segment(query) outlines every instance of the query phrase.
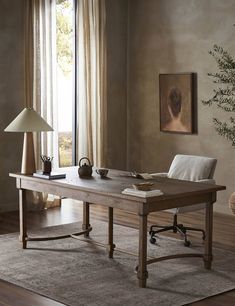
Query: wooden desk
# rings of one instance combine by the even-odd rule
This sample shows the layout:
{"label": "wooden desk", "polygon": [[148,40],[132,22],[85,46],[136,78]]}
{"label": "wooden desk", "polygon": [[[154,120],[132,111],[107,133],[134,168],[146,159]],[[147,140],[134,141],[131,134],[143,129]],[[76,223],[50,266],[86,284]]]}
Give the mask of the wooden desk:
{"label": "wooden desk", "polygon": [[[216,200],[216,192],[220,190],[224,190],[225,186],[214,185],[206,184],[162,178],[158,178],[153,181],[156,189],[159,189],[165,194],[161,196],[148,198],[142,198],[121,194],[122,190],[141,180],[129,176],[127,172],[112,170],[109,171],[108,178],[102,180],[94,171],[91,179],[79,179],[77,172],[77,166],[63,169],[66,173],[66,179],[54,180],[47,180],[17,173],[10,174],[10,176],[16,178],[16,186],[19,190],[20,230],[20,234],[19,238],[22,243],[23,248],[27,248],[27,241],[34,241],[56,239],[60,239],[70,237],[77,238],[80,234],[87,238],[92,229],[89,223],[89,204],[99,204],[108,207],[109,220],[108,223],[108,243],[107,245],[109,258],[112,258],[115,247],[113,240],[113,208],[118,208],[130,212],[136,213],[139,217],[139,263],[137,269],[137,275],[140,287],[146,287],[146,281],[148,277],[147,265],[162,260],[183,257],[201,257],[204,261],[204,265],[206,269],[211,269],[212,255],[213,208],[213,204]],[[187,254],[180,254],[147,260],[147,218],[149,213],[177,207],[187,206],[206,202],[205,227],[206,234],[204,254],[193,253]],[[81,232],[57,237],[39,238],[30,238],[27,234],[27,214],[26,191],[31,190],[40,192],[44,192],[83,201],[83,223]],[[92,242],[88,238],[86,242]]]}

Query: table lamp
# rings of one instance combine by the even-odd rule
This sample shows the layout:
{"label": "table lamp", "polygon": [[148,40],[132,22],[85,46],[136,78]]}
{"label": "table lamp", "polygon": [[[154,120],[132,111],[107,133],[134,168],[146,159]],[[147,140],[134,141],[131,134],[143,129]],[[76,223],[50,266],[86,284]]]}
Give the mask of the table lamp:
{"label": "table lamp", "polygon": [[47,123],[33,108],[24,108],[22,112],[5,128],[4,132],[24,132],[24,137],[23,150],[22,159],[21,174],[33,174],[36,170],[35,159],[33,139],[33,132],[49,131],[53,131],[53,128],[49,125]]}

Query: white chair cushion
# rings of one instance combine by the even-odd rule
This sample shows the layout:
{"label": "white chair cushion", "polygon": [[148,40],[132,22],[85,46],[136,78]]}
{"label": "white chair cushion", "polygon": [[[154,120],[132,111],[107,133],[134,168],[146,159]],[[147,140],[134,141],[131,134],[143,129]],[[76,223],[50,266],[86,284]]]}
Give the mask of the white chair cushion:
{"label": "white chair cushion", "polygon": [[[166,177],[183,180],[201,182],[199,183],[215,184],[215,180],[213,178],[214,173],[217,161],[216,159],[207,157],[200,156],[186,155],[176,155],[171,165],[168,173],[152,173],[151,175],[154,177]],[[177,208],[169,209],[167,211],[174,214],[182,213],[199,210],[205,208],[205,203],[200,203],[202,204],[186,206]]]}
{"label": "white chair cushion", "polygon": [[215,168],[216,160],[217,159],[199,156],[183,155],[176,155],[171,165],[168,173],[168,177],[171,178],[185,180],[194,181],[206,179],[210,178],[213,174],[211,170]]}

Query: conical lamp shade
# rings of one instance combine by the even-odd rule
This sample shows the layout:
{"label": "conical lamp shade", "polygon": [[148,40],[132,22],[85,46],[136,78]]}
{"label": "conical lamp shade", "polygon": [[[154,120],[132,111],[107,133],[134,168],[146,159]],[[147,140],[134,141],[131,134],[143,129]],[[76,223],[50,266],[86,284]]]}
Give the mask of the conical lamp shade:
{"label": "conical lamp shade", "polygon": [[7,132],[28,132],[47,131],[53,131],[53,129],[34,109],[30,108],[24,108],[22,112],[6,127],[4,131]]}
{"label": "conical lamp shade", "polygon": [[7,127],[4,131],[7,132],[24,132],[24,140],[23,149],[22,162],[21,173],[26,174],[32,174],[36,171],[35,162],[34,147],[33,140],[33,136],[32,132],[49,131],[53,131],[53,128],[49,125],[47,123],[36,111],[31,108],[25,108]]}

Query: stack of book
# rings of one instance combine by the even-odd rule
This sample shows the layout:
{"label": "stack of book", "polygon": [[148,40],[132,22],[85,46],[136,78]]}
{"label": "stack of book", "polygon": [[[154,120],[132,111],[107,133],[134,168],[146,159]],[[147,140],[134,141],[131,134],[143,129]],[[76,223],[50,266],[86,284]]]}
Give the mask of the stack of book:
{"label": "stack of book", "polygon": [[35,173],[33,173],[34,178],[35,177],[51,180],[55,179],[59,179],[66,178],[66,174],[64,173],[57,172],[43,173],[43,171],[38,171]]}
{"label": "stack of book", "polygon": [[147,191],[140,190],[132,188],[127,188],[122,191],[122,194],[131,195],[139,197],[144,197],[142,198],[151,197],[159,196],[163,194],[161,190],[155,189]]}

